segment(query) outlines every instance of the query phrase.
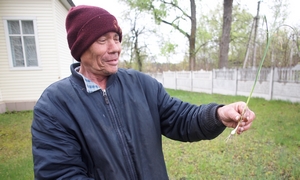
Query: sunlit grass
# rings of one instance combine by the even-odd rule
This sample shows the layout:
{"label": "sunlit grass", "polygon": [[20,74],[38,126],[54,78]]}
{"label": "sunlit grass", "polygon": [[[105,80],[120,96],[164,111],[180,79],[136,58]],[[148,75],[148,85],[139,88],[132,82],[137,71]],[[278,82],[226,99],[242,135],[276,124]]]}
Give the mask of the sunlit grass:
{"label": "sunlit grass", "polygon": [[[280,101],[268,101],[258,98],[252,98],[248,106],[256,113],[256,119],[253,124],[251,129],[239,136],[235,136],[229,143],[225,143],[225,139],[229,134],[232,129],[226,129],[224,133],[212,141],[205,141],[194,143],[183,143],[163,138],[163,145],[166,163],[169,175],[171,180],[226,179],[300,179],[300,111],[300,103],[296,104]],[[16,112],[0,114],[0,180],[33,180],[33,169],[31,149],[31,140],[30,127],[32,119],[32,111],[25,112]],[[214,94],[214,95],[182,91],[168,90],[171,95],[194,104],[203,104],[214,102],[225,104],[231,103],[237,101],[246,101],[246,97],[240,96],[227,96]]]}

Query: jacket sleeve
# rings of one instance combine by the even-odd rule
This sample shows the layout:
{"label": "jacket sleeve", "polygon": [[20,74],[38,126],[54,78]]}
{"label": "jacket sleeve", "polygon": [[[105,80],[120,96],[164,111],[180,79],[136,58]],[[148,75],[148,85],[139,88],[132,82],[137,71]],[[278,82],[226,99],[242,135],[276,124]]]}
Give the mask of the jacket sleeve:
{"label": "jacket sleeve", "polygon": [[157,97],[158,99],[158,108],[160,116],[161,122],[161,126],[162,134],[169,138],[182,141],[186,141],[190,142],[202,140],[209,140],[214,138],[224,131],[225,127],[222,122],[218,119],[217,114],[217,108],[223,106],[215,103],[199,105],[199,106],[184,102],[176,98],[170,96],[164,89],[160,83],[159,85]]}
{"label": "jacket sleeve", "polygon": [[51,103],[51,101],[43,102],[44,101],[38,103],[34,109],[34,113],[33,122],[31,127],[32,139],[32,149],[34,165],[34,173],[35,179],[41,179],[45,180],[50,179],[92,179],[87,177],[87,166],[83,163],[80,152],[81,148],[80,144],[76,141],[75,137],[68,132],[55,118],[55,117],[50,114],[51,111],[47,109]]}

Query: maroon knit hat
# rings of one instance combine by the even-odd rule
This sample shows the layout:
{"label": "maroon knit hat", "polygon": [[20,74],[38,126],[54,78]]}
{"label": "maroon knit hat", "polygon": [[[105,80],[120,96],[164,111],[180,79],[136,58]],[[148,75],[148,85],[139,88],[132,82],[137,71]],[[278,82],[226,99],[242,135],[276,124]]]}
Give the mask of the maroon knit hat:
{"label": "maroon knit hat", "polygon": [[106,33],[111,32],[115,32],[119,34],[120,43],[122,39],[122,31],[118,24],[117,20],[114,16],[104,9],[99,7],[83,5],[72,7],[69,11],[66,20],[67,39],[72,56],[79,62],[81,56],[98,38]]}

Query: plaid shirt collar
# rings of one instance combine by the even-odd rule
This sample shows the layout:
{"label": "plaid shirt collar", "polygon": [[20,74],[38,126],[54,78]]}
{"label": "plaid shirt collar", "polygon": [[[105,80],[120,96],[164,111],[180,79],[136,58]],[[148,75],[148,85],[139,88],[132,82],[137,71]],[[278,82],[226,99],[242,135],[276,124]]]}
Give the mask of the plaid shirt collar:
{"label": "plaid shirt collar", "polygon": [[89,79],[85,77],[85,76],[80,73],[79,72],[80,66],[79,66],[75,68],[75,70],[78,74],[82,76],[86,87],[87,92],[90,93],[96,92],[97,91],[102,89],[97,85],[97,84],[93,82]]}

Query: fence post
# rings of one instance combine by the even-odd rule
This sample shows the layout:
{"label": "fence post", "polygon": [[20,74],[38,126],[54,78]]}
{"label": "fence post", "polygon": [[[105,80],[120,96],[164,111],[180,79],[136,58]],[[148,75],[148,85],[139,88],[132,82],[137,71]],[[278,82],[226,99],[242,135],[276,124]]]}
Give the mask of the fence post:
{"label": "fence post", "polygon": [[238,87],[238,68],[236,68],[235,71],[235,94],[234,92],[235,96],[237,95]]}
{"label": "fence post", "polygon": [[162,73],[162,83],[164,87],[164,78],[165,80],[164,75],[164,70]]}
{"label": "fence post", "polygon": [[273,96],[273,91],[274,77],[274,67],[271,68],[270,77],[269,91],[269,95],[268,100],[272,100]]}
{"label": "fence post", "polygon": [[215,70],[214,68],[211,72],[211,94],[213,94],[213,90],[214,86],[213,84],[214,76],[215,72],[214,74]]}
{"label": "fence post", "polygon": [[193,71],[190,71],[190,83],[191,89],[190,89],[192,93],[193,91]]}
{"label": "fence post", "polygon": [[174,76],[175,74],[175,90],[177,90],[177,72],[176,70]]}

